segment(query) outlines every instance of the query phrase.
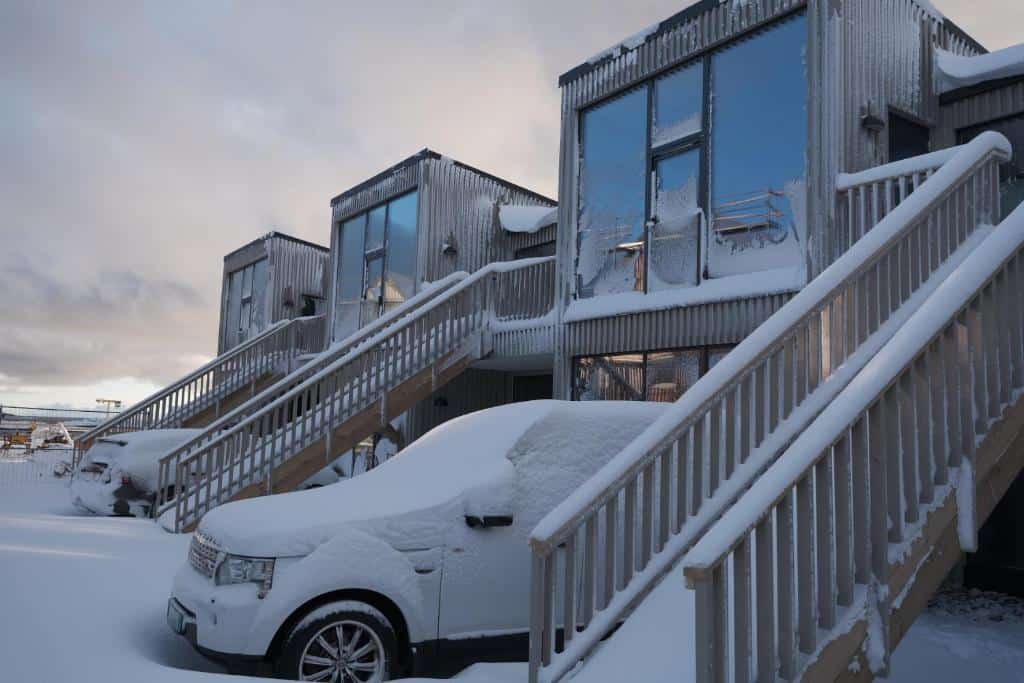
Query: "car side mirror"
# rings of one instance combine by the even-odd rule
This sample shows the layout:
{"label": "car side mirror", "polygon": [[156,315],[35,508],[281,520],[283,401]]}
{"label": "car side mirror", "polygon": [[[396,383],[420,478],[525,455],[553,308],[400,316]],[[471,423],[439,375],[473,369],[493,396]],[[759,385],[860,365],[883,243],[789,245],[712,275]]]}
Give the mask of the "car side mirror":
{"label": "car side mirror", "polygon": [[482,528],[507,527],[512,525],[514,520],[512,515],[489,515],[485,516],[465,515],[465,523],[471,528]]}

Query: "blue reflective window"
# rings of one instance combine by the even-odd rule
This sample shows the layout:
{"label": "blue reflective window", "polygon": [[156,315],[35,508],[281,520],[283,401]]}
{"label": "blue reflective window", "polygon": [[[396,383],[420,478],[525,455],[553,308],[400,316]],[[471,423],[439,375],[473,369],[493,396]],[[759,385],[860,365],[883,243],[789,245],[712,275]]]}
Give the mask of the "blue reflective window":
{"label": "blue reflective window", "polygon": [[386,233],[386,213],[387,209],[386,205],[382,205],[369,212],[367,219],[365,251],[369,252],[383,247]]}
{"label": "blue reflective window", "polygon": [[655,81],[654,90],[654,109],[652,116],[651,146],[656,147],[670,143],[702,131],[703,127],[702,122],[704,95],[703,81],[704,75],[703,62],[697,62],[660,78]]}
{"label": "blue reflective window", "polygon": [[413,295],[415,289],[417,238],[417,214],[418,196],[415,192],[390,202],[388,210],[387,241],[387,284],[384,294],[386,306],[399,304]]}
{"label": "blue reflective window", "polygon": [[647,150],[647,89],[640,89],[589,110],[582,115],[581,145],[582,149],[579,212],[578,258],[579,296],[583,297],[642,289],[642,247],[644,238]]}
{"label": "blue reflective window", "polygon": [[807,116],[807,82],[805,60],[806,22],[802,15],[714,54],[711,62],[713,99],[710,150],[711,170],[711,220],[708,244],[708,265],[710,277],[802,264],[805,225]]}
{"label": "blue reflective window", "polygon": [[348,220],[341,227],[337,276],[338,286],[335,316],[334,339],[339,340],[357,330],[360,326],[378,318],[381,312],[402,303],[415,293],[417,237],[418,192],[413,191]]}
{"label": "blue reflective window", "polygon": [[355,332],[359,325],[359,302],[362,292],[363,276],[364,242],[366,218],[364,213],[343,223],[340,230],[339,245],[340,253],[337,257],[338,271],[336,275],[337,287],[334,339],[340,340]]}

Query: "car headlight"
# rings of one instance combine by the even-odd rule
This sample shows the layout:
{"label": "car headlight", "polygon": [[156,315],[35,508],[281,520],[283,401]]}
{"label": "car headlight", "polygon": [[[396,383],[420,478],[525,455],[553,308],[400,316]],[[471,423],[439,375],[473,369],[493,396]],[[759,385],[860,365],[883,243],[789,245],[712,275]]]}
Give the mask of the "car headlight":
{"label": "car headlight", "polygon": [[230,555],[225,556],[218,566],[215,575],[215,585],[224,585],[246,583],[254,583],[261,584],[263,594],[270,589],[272,585],[275,562],[274,558],[255,558]]}

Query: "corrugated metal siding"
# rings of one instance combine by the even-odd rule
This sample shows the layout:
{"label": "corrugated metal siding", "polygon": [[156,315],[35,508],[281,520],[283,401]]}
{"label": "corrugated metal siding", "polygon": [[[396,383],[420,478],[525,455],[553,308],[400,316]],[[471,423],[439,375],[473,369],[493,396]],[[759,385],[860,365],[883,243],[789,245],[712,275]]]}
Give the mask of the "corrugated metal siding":
{"label": "corrugated metal siding", "polygon": [[[267,250],[270,257],[268,268],[268,289],[266,320],[270,323],[287,318],[297,317],[302,311],[301,295],[326,297],[326,283],[331,253],[316,247],[277,236],[273,236],[267,242]],[[286,305],[290,297],[291,305]]]}
{"label": "corrugated metal siding", "polygon": [[780,294],[735,301],[725,301],[681,308],[643,312],[627,315],[570,323],[566,325],[566,337],[564,350],[568,358],[585,355],[738,343],[793,297],[789,294]]}
{"label": "corrugated metal siding", "polygon": [[[424,167],[420,203],[420,279],[433,281],[459,270],[472,272],[491,262],[512,259],[516,242],[528,245],[536,236],[510,237],[500,226],[498,220],[498,203],[531,206],[554,205],[541,202],[533,195],[477,173],[450,160],[428,158],[423,163]],[[451,234],[454,238],[458,252],[455,256],[442,254],[442,246]]]}
{"label": "corrugated metal siding", "polygon": [[[422,401],[407,413],[405,428],[406,443],[410,443],[435,427],[451,419],[474,411],[506,404],[512,401],[512,377],[509,373],[498,371],[469,369],[438,390],[430,397]],[[447,405],[436,405],[445,401]]]}
{"label": "corrugated metal siding", "polygon": [[495,239],[495,248],[500,260],[509,260],[513,258],[517,250],[555,241],[556,237],[556,226],[552,225],[541,229],[534,233],[519,233],[509,232],[499,227]]}
{"label": "corrugated metal siding", "polygon": [[731,0],[717,5],[693,20],[675,27],[650,39],[642,45],[600,65],[564,86],[563,94],[575,108],[584,107],[617,91],[629,87],[670,66],[679,63],[789,12],[805,6],[808,0]]}
{"label": "corrugated metal siding", "polygon": [[[417,188],[419,192],[418,211],[417,282],[437,280],[459,270],[472,272],[494,261],[512,259],[516,249],[554,239],[554,229],[545,229],[531,235],[511,235],[499,227],[497,203],[533,206],[553,206],[554,202],[542,202],[538,196],[447,159],[426,155],[418,162],[399,169],[382,180],[335,204],[332,219],[332,257],[328,278],[330,330],[333,326],[336,268],[335,259],[339,256],[338,233],[341,222],[369,208]],[[444,255],[441,248],[450,235],[454,235],[458,254]]]}
{"label": "corrugated metal siding", "polygon": [[419,185],[423,165],[421,161],[398,169],[384,178],[359,192],[336,203],[333,207],[333,222],[335,227],[332,231],[332,237],[338,223],[396,196],[403,194],[415,188]]}
{"label": "corrugated metal siding", "polygon": [[[223,353],[226,345],[226,313],[229,275],[234,272],[264,258],[268,258],[268,279],[264,303],[264,319],[267,325],[286,318],[296,317],[301,311],[300,295],[325,296],[325,283],[331,254],[325,249],[273,233],[225,256],[222,284],[220,316],[218,331],[218,353]],[[286,288],[291,288],[294,307],[285,307]]]}
{"label": "corrugated metal siding", "polygon": [[955,144],[955,134],[960,129],[996,120],[1024,112],[1024,81],[1000,88],[977,94],[951,103],[941,107],[941,119],[943,131],[949,136],[948,145]]}
{"label": "corrugated metal siding", "polygon": [[[809,139],[808,144],[808,264],[811,277],[825,268],[832,255],[836,174],[860,170],[888,161],[887,135],[868,133],[859,122],[866,106],[886,120],[891,106],[934,124],[938,120],[937,99],[933,92],[933,48],[935,44],[959,54],[977,54],[977,48],[915,0],[728,0],[569,82],[563,86],[560,159],[559,270],[557,298],[563,311],[573,291],[577,196],[578,110],[798,9],[808,8]],[[733,343],[754,327],[742,321],[745,305],[731,303],[716,311],[664,311],[556,327],[555,394],[567,398],[573,355],[709,343]]]}
{"label": "corrugated metal siding", "polygon": [[887,122],[891,109],[900,110],[933,127],[932,144],[934,150],[951,144],[941,125],[934,85],[934,48],[938,46],[959,54],[977,54],[977,48],[916,0],[855,0],[835,1],[813,0],[811,46],[812,95],[811,130],[811,185],[818,187],[809,194],[809,214],[819,225],[817,242],[810,243],[811,276],[821,272],[838,254],[835,238],[835,180],[838,173],[858,171],[888,162],[888,130],[874,133],[861,126],[861,116],[869,111]]}
{"label": "corrugated metal siding", "polygon": [[[714,6],[696,18],[653,37],[634,50],[625,52],[565,85],[562,90],[562,119],[560,153],[557,297],[561,313],[568,304],[573,292],[576,224],[578,153],[578,110],[720,45],[807,6],[807,0],[732,0]],[[579,322],[555,327],[554,390],[556,398],[570,398],[572,358],[578,355],[737,342],[785,302],[786,296],[728,302]]]}

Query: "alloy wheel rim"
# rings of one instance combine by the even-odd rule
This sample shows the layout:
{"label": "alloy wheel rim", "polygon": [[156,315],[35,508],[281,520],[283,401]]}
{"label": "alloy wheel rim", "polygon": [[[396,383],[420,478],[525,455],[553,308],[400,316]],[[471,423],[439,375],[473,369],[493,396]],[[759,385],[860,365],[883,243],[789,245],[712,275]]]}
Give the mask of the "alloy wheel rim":
{"label": "alloy wheel rim", "polygon": [[325,683],[378,683],[383,681],[384,666],[383,645],[378,635],[363,623],[351,620],[341,620],[325,626],[308,641],[299,660],[299,681],[321,681]]}

